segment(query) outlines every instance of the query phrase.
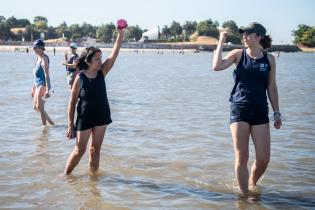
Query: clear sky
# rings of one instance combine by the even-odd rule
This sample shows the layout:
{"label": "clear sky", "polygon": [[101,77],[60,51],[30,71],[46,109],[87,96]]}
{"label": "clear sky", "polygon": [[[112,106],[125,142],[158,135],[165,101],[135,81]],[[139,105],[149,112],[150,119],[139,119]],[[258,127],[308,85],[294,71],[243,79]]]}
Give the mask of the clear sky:
{"label": "clear sky", "polygon": [[69,24],[86,22],[94,25],[98,25],[102,23],[114,22],[119,18],[126,18],[131,26],[137,24],[142,28],[149,29],[158,26],[169,25],[174,19],[182,24],[187,20],[194,20],[199,21],[211,18],[221,23],[227,20],[234,20],[240,26],[245,25],[250,22],[255,21],[262,23],[267,29],[268,33],[273,37],[274,43],[281,44],[291,43],[293,39],[290,32],[300,24],[315,25],[315,0],[215,0],[161,0],[157,1],[143,0],[134,0],[130,1],[122,0],[47,0],[11,0],[7,1],[1,0],[0,14],[7,18],[13,15],[18,18],[26,18],[32,21],[35,15],[45,16],[48,20],[49,25],[56,26],[65,21]]}

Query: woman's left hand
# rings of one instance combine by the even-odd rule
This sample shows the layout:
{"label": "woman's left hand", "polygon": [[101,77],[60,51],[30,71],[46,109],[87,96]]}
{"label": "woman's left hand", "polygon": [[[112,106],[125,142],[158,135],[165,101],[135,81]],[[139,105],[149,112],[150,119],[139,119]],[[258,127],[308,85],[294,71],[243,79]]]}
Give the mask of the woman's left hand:
{"label": "woman's left hand", "polygon": [[280,128],[282,125],[282,121],[280,116],[275,116],[274,119],[274,126],[276,129],[280,129]]}

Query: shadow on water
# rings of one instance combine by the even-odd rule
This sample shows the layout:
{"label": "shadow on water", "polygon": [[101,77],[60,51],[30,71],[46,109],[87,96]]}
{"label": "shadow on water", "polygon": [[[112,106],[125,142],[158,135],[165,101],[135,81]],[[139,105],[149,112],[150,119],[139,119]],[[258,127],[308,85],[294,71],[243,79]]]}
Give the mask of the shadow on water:
{"label": "shadow on water", "polygon": [[[303,208],[315,207],[315,200],[311,198],[307,198],[300,196],[281,195],[276,193],[265,193],[263,194],[259,192],[252,195],[246,196],[242,196],[236,193],[220,192],[212,192],[207,189],[197,188],[180,184],[164,183],[160,183],[149,180],[126,179],[122,177],[115,176],[92,174],[94,175],[89,175],[90,181],[94,184],[90,185],[92,193],[100,197],[101,195],[97,188],[98,185],[103,186],[107,186],[111,184],[125,185],[142,190],[147,191],[160,193],[164,195],[170,195],[180,197],[191,197],[207,201],[226,202],[234,202],[237,209],[247,209],[251,206],[255,205],[254,206],[260,209],[269,209],[270,207],[279,208],[298,208],[305,207]],[[83,178],[72,176],[68,177],[68,183],[75,185],[75,183],[83,179]]]}
{"label": "shadow on water", "polygon": [[49,127],[45,126],[46,127],[42,127],[42,131],[38,137],[36,139],[36,143],[38,147],[38,152],[41,152],[41,150],[45,149],[47,145],[48,139],[49,141],[48,135],[49,137]]}

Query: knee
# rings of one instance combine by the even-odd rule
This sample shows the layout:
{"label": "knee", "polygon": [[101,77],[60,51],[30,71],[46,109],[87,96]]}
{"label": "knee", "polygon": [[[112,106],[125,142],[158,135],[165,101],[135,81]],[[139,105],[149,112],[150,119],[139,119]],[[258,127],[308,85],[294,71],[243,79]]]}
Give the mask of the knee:
{"label": "knee", "polygon": [[98,147],[91,145],[90,150],[89,148],[91,156],[99,156],[100,152],[100,149]]}
{"label": "knee", "polygon": [[86,148],[81,147],[83,148],[76,146],[74,151],[76,156],[78,156],[82,157],[84,154],[86,150]]}
{"label": "knee", "polygon": [[40,104],[36,104],[35,106],[34,104],[34,108],[36,111],[40,111],[42,107]]}
{"label": "knee", "polygon": [[248,152],[242,152],[238,151],[237,153],[236,151],[235,164],[239,166],[247,165],[249,157],[249,156]]}
{"label": "knee", "polygon": [[270,159],[270,158],[271,157],[268,156],[264,157],[256,159],[256,163],[257,167],[267,167],[269,163]]}

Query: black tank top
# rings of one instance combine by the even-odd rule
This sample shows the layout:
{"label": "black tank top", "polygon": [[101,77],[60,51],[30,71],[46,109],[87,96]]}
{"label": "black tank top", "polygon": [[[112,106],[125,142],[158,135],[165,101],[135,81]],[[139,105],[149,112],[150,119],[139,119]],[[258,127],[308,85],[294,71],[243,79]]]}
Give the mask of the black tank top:
{"label": "black tank top", "polygon": [[247,54],[246,49],[243,49],[242,55],[239,63],[236,68],[233,72],[233,76],[235,84],[233,88],[231,93],[230,102],[237,104],[251,104],[257,106],[268,106],[266,92],[268,84],[268,78],[270,70],[270,64],[266,52],[263,52],[263,57],[259,59],[253,59]]}
{"label": "black tank top", "polygon": [[86,121],[90,122],[89,124],[96,122],[101,122],[110,120],[110,109],[107,96],[105,81],[103,73],[99,70],[96,77],[92,79],[88,78],[82,71],[79,75],[80,79],[80,88],[79,99],[77,109],[77,118]]}

